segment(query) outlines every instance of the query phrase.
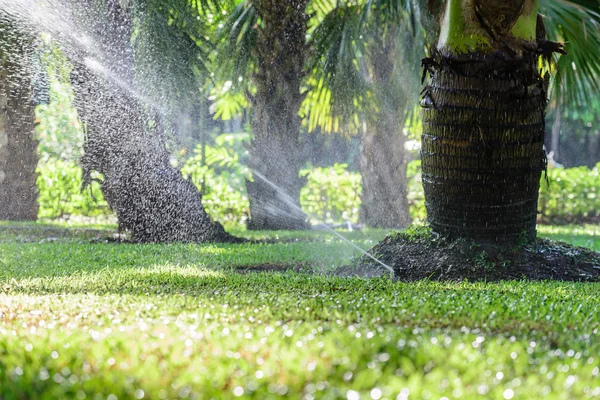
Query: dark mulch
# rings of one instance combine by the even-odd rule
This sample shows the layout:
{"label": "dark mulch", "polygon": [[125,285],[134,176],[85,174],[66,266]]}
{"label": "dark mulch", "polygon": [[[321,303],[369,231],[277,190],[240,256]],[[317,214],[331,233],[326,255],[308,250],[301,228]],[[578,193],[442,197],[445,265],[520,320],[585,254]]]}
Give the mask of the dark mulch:
{"label": "dark mulch", "polygon": [[[489,243],[478,243],[462,239],[451,240],[439,237],[431,233],[423,235],[409,235],[398,233],[389,236],[370,250],[371,254],[394,269],[396,279],[404,281],[428,280],[459,281],[463,280],[476,281],[524,280],[546,280],[600,282],[600,254],[588,249],[545,239],[537,239],[536,243],[525,245],[505,246]],[[364,255],[355,261],[355,265],[344,267],[339,272],[345,276],[357,271],[359,275],[365,275],[360,271],[367,271],[385,273],[382,267]]]}

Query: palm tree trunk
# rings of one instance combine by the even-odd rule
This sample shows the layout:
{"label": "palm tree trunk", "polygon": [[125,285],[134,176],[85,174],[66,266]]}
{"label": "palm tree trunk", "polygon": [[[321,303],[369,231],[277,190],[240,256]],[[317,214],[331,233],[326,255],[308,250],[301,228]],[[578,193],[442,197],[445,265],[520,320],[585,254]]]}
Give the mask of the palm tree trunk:
{"label": "palm tree trunk", "polygon": [[380,118],[372,130],[368,128],[363,133],[361,145],[360,168],[362,178],[363,192],[359,218],[361,223],[367,226],[379,228],[403,228],[410,224],[409,208],[407,198],[406,160],[404,146],[406,140],[402,130],[400,110],[391,110],[380,114]]}
{"label": "palm tree trunk", "polygon": [[600,163],[600,132],[597,131],[596,136],[596,142],[595,151],[593,157],[594,162],[599,163]]}
{"label": "palm tree trunk", "polygon": [[251,218],[248,224],[248,229],[307,229],[306,216],[300,210],[299,193],[306,181],[298,175],[303,163],[299,139],[301,120],[298,114],[304,97],[301,93],[301,85],[305,75],[305,65],[308,54],[306,39],[308,16],[306,12],[307,0],[295,0],[283,2],[267,0],[253,0],[263,22],[258,39],[257,48],[258,58],[257,71],[253,79],[257,89],[256,95],[251,99],[255,110],[252,126],[254,137],[251,144],[249,165],[255,174],[253,180],[246,183],[250,205]]}
{"label": "palm tree trunk", "polygon": [[35,105],[33,99],[33,91],[28,64],[28,46],[31,41],[10,25],[4,25],[3,35],[0,39],[0,220],[36,220],[38,211],[36,181],[36,171],[38,159],[37,148],[37,141],[35,137]]}
{"label": "palm tree trunk", "polygon": [[[474,25],[490,16],[484,14],[470,20],[464,16],[475,12],[475,7],[467,9],[464,1],[449,0],[445,19],[447,26],[442,28],[439,50],[433,59],[426,62],[433,76],[422,101],[424,125],[422,143],[423,182],[429,223],[434,231],[447,236],[512,243],[522,237],[532,241],[536,235],[537,204],[541,172],[545,169],[546,159],[543,151],[547,80],[539,75],[537,47],[531,48],[531,40],[535,43],[535,23],[528,43],[504,38],[482,40],[495,33],[481,30],[461,36],[460,27],[452,26],[460,15],[464,27],[470,23]],[[469,40],[478,35],[480,40],[473,49]],[[527,9],[536,19],[537,7]],[[497,17],[488,20],[503,21],[508,19]],[[526,15],[527,21],[531,21],[531,15]],[[498,27],[488,26],[491,31]]]}
{"label": "palm tree trunk", "polygon": [[[87,21],[93,33],[95,27],[100,33],[95,36],[103,51],[99,60],[100,66],[75,60],[71,77],[75,95],[75,105],[86,130],[85,154],[81,160],[85,179],[89,184],[92,170],[103,174],[101,188],[108,203],[117,215],[120,227],[130,231],[134,240],[142,242],[217,242],[234,240],[219,223],[213,222],[203,208],[200,194],[192,183],[184,179],[179,170],[171,166],[169,153],[165,147],[163,134],[159,128],[151,129],[150,119],[156,114],[150,105],[143,102],[133,79],[134,69],[133,52],[129,44],[133,24],[117,1],[108,0],[108,15],[95,15],[95,21]],[[96,66],[93,71],[89,65]]]}
{"label": "palm tree trunk", "polygon": [[553,159],[558,162],[560,155],[560,134],[562,122],[561,114],[562,112],[562,108],[560,103],[560,99],[557,99],[557,102],[555,110],[555,116],[554,123],[552,127],[551,144],[551,151],[553,154]]}
{"label": "palm tree trunk", "polygon": [[120,88],[79,66],[72,78],[75,95],[75,103],[79,114],[86,127],[87,138],[84,155],[81,162],[86,171],[97,171],[103,174],[101,188],[108,203],[117,215],[120,227],[131,231],[133,240],[141,242],[220,242],[233,240],[218,223],[212,221],[203,208],[200,194],[192,183],[184,179],[178,169],[172,167],[160,133],[149,129],[149,118],[144,109],[144,105]]}
{"label": "palm tree trunk", "polygon": [[[410,48],[413,43],[411,37],[407,37],[405,42],[400,43],[398,34],[400,30],[398,26],[391,26],[380,30],[380,34],[373,38],[370,48],[368,60],[378,111],[370,116],[368,126],[373,127],[364,131],[361,144],[360,168],[362,177],[363,191],[359,218],[361,223],[367,226],[379,228],[406,228],[411,222],[407,197],[408,191],[408,182],[406,174],[407,165],[405,145],[406,139],[403,130],[406,117],[406,106],[411,95],[416,95],[418,85],[411,83],[413,69],[408,66],[409,60],[402,64],[398,58],[398,52]],[[406,56],[407,61],[411,56]]]}

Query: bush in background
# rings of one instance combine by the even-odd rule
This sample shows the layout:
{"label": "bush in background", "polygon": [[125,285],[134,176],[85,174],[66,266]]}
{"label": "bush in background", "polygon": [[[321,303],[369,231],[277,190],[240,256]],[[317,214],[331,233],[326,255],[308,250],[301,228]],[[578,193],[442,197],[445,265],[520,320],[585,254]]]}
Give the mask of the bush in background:
{"label": "bush in background", "polygon": [[[82,178],[82,170],[75,162],[49,159],[39,163],[37,170],[38,174],[37,185],[39,192],[38,200],[39,206],[38,218],[45,219],[57,219],[69,216],[79,216],[94,217],[112,214],[107,203],[103,198],[99,183],[95,181],[87,188],[81,192]],[[95,178],[100,178],[99,173]]]}
{"label": "bush in background", "polygon": [[[252,176],[239,157],[245,153],[243,145],[248,139],[248,135],[219,135],[215,146],[197,147],[195,156],[187,160],[182,169],[183,175],[194,183],[202,193],[204,206],[212,217],[227,226],[243,226],[249,217],[249,204],[244,181]],[[539,208],[541,213],[540,222],[550,224],[561,224],[595,222],[600,221],[600,163],[593,169],[582,167],[567,169],[557,168],[548,170],[548,184],[543,177]],[[101,193],[99,184],[95,182],[81,193],[81,169],[74,162],[49,159],[41,162],[38,168],[39,218],[54,219],[72,216],[99,217],[112,214]],[[300,173],[307,178],[307,183],[301,192],[300,202],[304,211],[314,218],[313,223],[321,222],[330,223],[357,222],[361,201],[361,177],[359,173],[349,171],[346,164],[337,164],[331,167],[305,169]],[[423,221],[426,216],[421,175],[420,161],[414,161],[408,164],[409,191],[408,195],[411,217],[415,220]]]}
{"label": "bush in background", "polygon": [[421,179],[421,160],[414,160],[416,161],[409,162],[407,167],[408,189],[407,197],[410,210],[410,215],[414,222],[420,222],[426,220],[426,213],[424,197],[424,191]]}
{"label": "bush in background", "polygon": [[300,193],[300,202],[302,209],[313,219],[312,223],[337,223],[349,221],[356,224],[358,221],[362,190],[360,174],[349,172],[346,164],[336,164],[332,167],[304,169],[299,173],[307,178],[307,183]]}
{"label": "bush in background", "polygon": [[245,179],[250,178],[250,170],[240,162],[240,154],[248,154],[243,146],[251,139],[249,134],[243,133],[241,134],[226,134],[218,136],[215,141],[216,146],[198,146],[195,150],[195,156],[187,160],[181,171],[184,177],[191,180],[202,194],[202,201],[206,211],[214,219],[227,226],[238,225],[244,225],[249,216],[249,203],[245,186]]}
{"label": "bush in background", "polygon": [[567,168],[569,169],[558,168],[548,169],[548,179],[542,178],[540,195],[539,208],[541,214],[540,219],[542,223],[557,224],[596,222],[600,221],[600,162],[592,169],[585,167]]}

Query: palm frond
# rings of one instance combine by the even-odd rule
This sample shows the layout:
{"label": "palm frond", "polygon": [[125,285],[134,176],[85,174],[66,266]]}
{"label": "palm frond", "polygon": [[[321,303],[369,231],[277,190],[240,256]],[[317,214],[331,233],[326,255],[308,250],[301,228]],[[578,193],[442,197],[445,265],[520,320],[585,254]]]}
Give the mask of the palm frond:
{"label": "palm frond", "polygon": [[540,12],[545,15],[545,23],[550,40],[565,42],[568,54],[560,57],[557,63],[557,73],[553,87],[554,95],[561,99],[563,104],[567,106],[578,107],[591,104],[600,94],[600,2],[596,0],[540,0]]}
{"label": "palm frond", "polygon": [[229,79],[234,79],[240,76],[248,76],[252,63],[253,51],[256,46],[258,34],[259,15],[251,2],[242,2],[237,5],[224,23],[219,33],[219,56],[220,74]]}
{"label": "palm frond", "polygon": [[138,3],[134,10],[134,15],[136,23],[136,32],[133,40],[140,78],[146,80],[156,86],[166,98],[180,98],[184,95],[184,91],[197,93],[198,82],[197,76],[202,75],[206,76],[208,71],[207,65],[211,48],[211,42],[208,36],[211,28],[205,16],[199,13],[198,4],[192,0],[178,0],[174,1],[160,0],[148,0]]}
{"label": "palm frond", "polygon": [[363,23],[367,23],[370,18],[380,22],[397,23],[402,23],[408,19],[410,22],[410,28],[414,31],[417,25],[416,18],[418,14],[418,4],[412,0],[366,0],[362,17]]}
{"label": "palm frond", "polygon": [[[405,90],[399,82],[406,78],[405,73],[409,74],[416,71],[406,66],[413,61],[418,65],[416,58],[408,57],[409,53],[420,54],[419,45],[410,46],[420,31],[418,21],[419,12],[415,2],[408,0],[367,0],[359,2],[336,2],[336,6],[329,10],[314,30],[311,43],[314,49],[311,67],[315,79],[311,94],[305,100],[311,104],[305,106],[310,130],[319,127],[325,130],[332,130],[337,119],[349,122],[338,125],[353,128],[360,128],[359,120],[364,120],[366,116],[375,116],[382,103],[388,101],[387,96],[396,89],[399,93]],[[394,70],[394,75],[399,79],[393,79],[387,83],[395,85],[395,89],[387,91],[373,85],[373,65],[385,58]],[[394,54],[385,54],[388,50]]]}
{"label": "palm frond", "polygon": [[306,97],[304,109],[309,122],[309,130],[319,127],[328,131],[339,127],[339,118],[344,115],[349,116],[353,119],[352,115],[356,113],[358,102],[368,89],[359,64],[361,59],[361,50],[364,44],[364,39],[361,35],[361,29],[363,25],[363,7],[353,4],[339,6],[329,11],[313,32],[311,43],[314,50],[309,69],[312,71],[313,78],[310,95]]}

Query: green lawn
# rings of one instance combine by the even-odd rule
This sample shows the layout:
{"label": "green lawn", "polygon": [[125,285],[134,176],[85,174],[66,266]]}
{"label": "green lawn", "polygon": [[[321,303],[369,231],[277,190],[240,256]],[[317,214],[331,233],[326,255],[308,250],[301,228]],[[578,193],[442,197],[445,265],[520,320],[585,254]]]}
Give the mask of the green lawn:
{"label": "green lawn", "polygon": [[[561,399],[600,398],[600,284],[506,282],[497,284],[439,283],[395,283],[385,279],[347,279],[300,273],[243,274],[234,271],[260,265],[307,267],[322,272],[347,262],[357,250],[326,233],[235,233],[256,239],[277,239],[283,243],[230,245],[130,245],[105,241],[111,232],[103,229],[64,231],[49,225],[18,225],[2,223],[0,227],[0,399],[49,399],[209,398],[401,399],[482,398],[504,399]],[[600,228],[589,226],[578,228],[542,228],[542,234],[600,250]],[[347,233],[360,247],[369,248],[386,234],[381,231]]]}

